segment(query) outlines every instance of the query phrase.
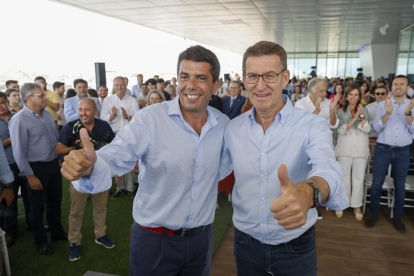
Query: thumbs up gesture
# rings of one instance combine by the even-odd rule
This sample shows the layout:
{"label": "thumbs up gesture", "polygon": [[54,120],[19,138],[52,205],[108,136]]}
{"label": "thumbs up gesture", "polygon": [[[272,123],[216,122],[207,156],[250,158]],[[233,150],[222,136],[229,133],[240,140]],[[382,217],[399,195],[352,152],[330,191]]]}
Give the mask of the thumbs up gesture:
{"label": "thumbs up gesture", "polygon": [[281,196],[273,200],[270,205],[270,209],[273,214],[273,216],[285,230],[292,230],[305,225],[309,208],[312,204],[309,203],[314,198],[309,196],[309,189],[313,189],[306,183],[296,185],[289,179],[286,165],[281,164],[278,170],[278,175],[280,182],[280,186]]}
{"label": "thumbs up gesture", "polygon": [[79,179],[83,176],[90,176],[92,172],[93,167],[96,162],[97,158],[95,151],[89,139],[88,131],[83,127],[80,131],[80,136],[83,145],[83,149],[79,150],[72,150],[69,155],[65,157],[61,170],[62,175],[70,181],[74,181]]}

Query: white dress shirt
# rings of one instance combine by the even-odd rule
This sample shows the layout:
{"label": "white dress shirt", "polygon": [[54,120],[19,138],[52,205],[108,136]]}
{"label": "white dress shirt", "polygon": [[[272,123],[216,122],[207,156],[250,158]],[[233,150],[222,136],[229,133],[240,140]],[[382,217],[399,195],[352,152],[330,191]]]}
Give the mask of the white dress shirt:
{"label": "white dress shirt", "polygon": [[[110,125],[114,133],[118,133],[121,129],[121,128],[129,123],[128,119],[124,119],[121,108],[122,107],[124,108],[128,116],[134,116],[139,109],[138,103],[136,99],[126,94],[122,100],[115,94],[110,97],[106,97],[102,108],[101,119],[107,121]],[[110,121],[110,117],[112,113],[112,108],[115,106],[117,109],[117,115],[114,120]]]}
{"label": "white dress shirt", "polygon": [[[375,113],[376,107],[378,103],[376,102],[374,102],[367,105],[366,108],[368,110],[370,117],[370,122],[369,122],[372,126],[372,123],[375,117]],[[368,132],[368,137],[373,138],[377,138],[378,136],[378,131],[377,133],[373,127],[369,133]]]}
{"label": "white dress shirt", "polygon": [[[328,120],[329,126],[330,124],[331,129],[335,129],[338,127],[339,121],[337,117],[335,125],[331,125],[330,122],[330,111],[329,106],[331,101],[330,100],[325,98],[321,103],[320,108],[321,106],[321,110],[318,115],[323,117]],[[316,109],[309,95],[305,96],[307,97],[301,99],[294,104],[296,108],[308,110],[309,112],[313,113]]]}

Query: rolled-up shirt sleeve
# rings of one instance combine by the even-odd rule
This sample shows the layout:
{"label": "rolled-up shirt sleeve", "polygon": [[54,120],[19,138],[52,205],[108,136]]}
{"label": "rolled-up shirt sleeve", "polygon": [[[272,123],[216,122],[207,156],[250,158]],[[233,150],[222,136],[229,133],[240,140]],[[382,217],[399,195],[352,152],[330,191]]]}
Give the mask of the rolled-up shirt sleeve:
{"label": "rolled-up shirt sleeve", "polygon": [[375,112],[375,117],[372,123],[372,127],[373,127],[375,131],[379,132],[385,127],[382,123],[382,117],[385,115],[386,111],[384,106],[384,102],[380,102],[379,104],[378,102]]}
{"label": "rolled-up shirt sleeve", "polygon": [[12,118],[9,123],[10,136],[13,147],[13,155],[20,171],[19,176],[28,176],[34,174],[32,169],[29,163],[27,155],[28,138],[28,129],[23,120],[15,120]]}
{"label": "rolled-up shirt sleeve", "polygon": [[324,120],[314,122],[312,125],[309,132],[309,143],[306,152],[309,159],[309,164],[313,167],[307,178],[316,177],[321,177],[326,181],[330,189],[330,193],[328,198],[322,205],[335,210],[343,210],[349,207],[349,202],[343,182],[342,183],[343,173],[342,166],[337,162],[334,154],[332,138],[332,133],[329,128],[328,123]]}
{"label": "rolled-up shirt sleeve", "polygon": [[[0,180],[1,184],[8,184],[14,181],[14,177],[13,173],[10,169],[5,153],[3,146],[0,146]],[[0,138],[0,144],[2,140]]]}
{"label": "rolled-up shirt sleeve", "polygon": [[70,98],[68,99],[66,99],[64,103],[64,112],[65,118],[67,122],[73,121],[79,119],[79,116],[77,110],[77,106],[75,107],[70,99],[72,99]]}
{"label": "rolled-up shirt sleeve", "polygon": [[232,162],[230,152],[228,148],[227,141],[228,141],[226,135],[227,131],[228,131],[226,127],[222,145],[220,162],[219,173],[219,181],[223,179],[228,176],[231,172],[233,168],[232,166]]}
{"label": "rolled-up shirt sleeve", "polygon": [[79,180],[73,182],[74,188],[80,192],[93,194],[105,191],[111,187],[112,183],[111,177],[116,176],[122,176],[133,169],[137,161],[141,159],[147,151],[154,140],[153,135],[152,118],[144,112],[138,112],[128,125],[124,126],[111,143],[105,146],[96,152],[97,156],[97,161],[94,166],[91,176],[89,178],[83,177]]}

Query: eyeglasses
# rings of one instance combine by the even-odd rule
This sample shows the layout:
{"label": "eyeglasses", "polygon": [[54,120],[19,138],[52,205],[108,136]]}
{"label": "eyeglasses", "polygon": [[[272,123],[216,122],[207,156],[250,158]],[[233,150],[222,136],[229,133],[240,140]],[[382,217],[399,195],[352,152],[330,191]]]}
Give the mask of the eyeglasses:
{"label": "eyeglasses", "polygon": [[279,75],[283,73],[286,69],[283,69],[279,74],[273,73],[269,73],[262,75],[252,74],[254,73],[245,74],[245,79],[247,83],[252,84],[256,84],[259,80],[260,77],[262,77],[264,82],[267,83],[275,83],[277,80]]}
{"label": "eyeglasses", "polygon": [[31,96],[37,96],[41,98],[45,98],[47,96],[44,94],[34,94]]}
{"label": "eyeglasses", "polygon": [[375,93],[377,96],[382,95],[383,96],[387,93],[383,92],[381,93],[377,92],[379,93]]}
{"label": "eyeglasses", "polygon": [[238,90],[240,88],[236,87],[231,87],[228,89],[233,90]]}

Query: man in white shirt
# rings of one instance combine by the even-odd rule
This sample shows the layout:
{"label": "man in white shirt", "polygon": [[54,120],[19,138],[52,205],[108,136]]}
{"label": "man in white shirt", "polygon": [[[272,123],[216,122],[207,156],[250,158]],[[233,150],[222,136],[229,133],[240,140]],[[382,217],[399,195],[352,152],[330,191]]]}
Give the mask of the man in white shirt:
{"label": "man in white shirt", "polygon": [[323,117],[328,120],[331,129],[335,129],[338,127],[339,121],[336,116],[335,108],[340,98],[336,96],[332,100],[326,99],[326,93],[327,87],[324,81],[318,78],[314,78],[309,82],[308,86],[309,92],[307,96],[303,98],[296,102],[295,107],[301,109],[305,109],[315,114]]}
{"label": "man in white shirt", "polygon": [[100,102],[101,106],[103,106],[103,102],[104,100],[108,95],[108,88],[104,85],[100,85],[98,89],[98,94],[99,98],[98,96],[99,104]]}
{"label": "man in white shirt", "polygon": [[[375,113],[376,107],[379,102],[383,101],[387,98],[388,92],[388,91],[387,87],[383,86],[378,86],[375,90],[375,96],[376,102],[371,103],[366,106],[367,111],[368,110],[370,117],[370,122],[369,122],[372,126],[372,123],[375,117]],[[375,131],[374,127],[368,134],[369,138],[377,139],[379,133]]]}
{"label": "man in white shirt", "polygon": [[[114,133],[116,134],[120,131],[122,127],[128,124],[132,119],[135,114],[139,109],[138,103],[136,99],[126,94],[126,80],[122,77],[116,77],[114,80],[113,86],[115,90],[115,95],[106,98],[102,107],[102,112],[101,119],[107,121],[110,125]],[[131,171],[122,176],[116,192],[112,195],[112,199],[116,199],[124,193],[125,189],[132,198],[136,195],[133,176],[135,172]]]}
{"label": "man in white shirt", "polygon": [[135,98],[139,96],[142,92],[141,91],[141,86],[143,83],[143,76],[142,74],[138,74],[137,77],[137,81],[138,83],[132,87],[131,92],[131,96],[135,97]]}

